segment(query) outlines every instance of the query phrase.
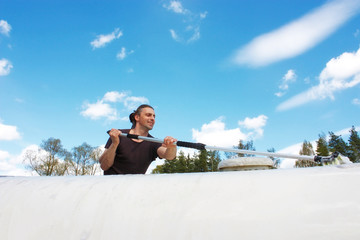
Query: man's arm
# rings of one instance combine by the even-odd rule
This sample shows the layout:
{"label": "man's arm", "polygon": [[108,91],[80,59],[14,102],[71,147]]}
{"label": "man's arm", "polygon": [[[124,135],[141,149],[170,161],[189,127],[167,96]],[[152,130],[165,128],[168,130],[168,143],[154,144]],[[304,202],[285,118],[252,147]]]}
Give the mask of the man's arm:
{"label": "man's arm", "polygon": [[166,137],[161,147],[159,147],[157,151],[158,155],[160,158],[164,158],[168,160],[172,160],[175,159],[177,151],[177,147],[175,143],[177,142],[177,140],[171,137]]}
{"label": "man's arm", "polygon": [[121,133],[122,132],[116,129],[112,129],[109,133],[112,142],[109,148],[105,150],[99,159],[101,169],[105,171],[109,169],[114,163],[114,161],[116,153],[117,146],[119,145],[120,141],[119,137]]}

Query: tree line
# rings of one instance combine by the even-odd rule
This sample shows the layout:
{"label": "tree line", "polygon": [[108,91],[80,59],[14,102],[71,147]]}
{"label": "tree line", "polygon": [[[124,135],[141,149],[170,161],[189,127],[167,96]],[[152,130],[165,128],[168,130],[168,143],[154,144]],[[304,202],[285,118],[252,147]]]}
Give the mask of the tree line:
{"label": "tree line", "polygon": [[[350,134],[347,142],[340,136],[342,135],[337,135],[330,130],[328,139],[324,133],[319,134],[319,138],[316,142],[316,148],[315,150],[310,142],[305,140],[304,141],[300,150],[299,155],[310,155],[329,156],[331,153],[338,152],[342,155],[348,157],[351,162],[356,163],[360,162],[360,139],[359,134],[353,125],[349,132]],[[302,160],[296,162],[296,167],[306,167],[319,165],[317,163],[310,161]]]}
{"label": "tree line", "polygon": [[218,151],[212,151],[202,150],[197,153],[195,153],[191,158],[189,154],[186,157],[183,151],[180,151],[176,158],[173,160],[165,160],[163,165],[158,165],[151,173],[179,173],[202,172],[210,172],[217,171],[219,162],[220,163],[221,159]]}

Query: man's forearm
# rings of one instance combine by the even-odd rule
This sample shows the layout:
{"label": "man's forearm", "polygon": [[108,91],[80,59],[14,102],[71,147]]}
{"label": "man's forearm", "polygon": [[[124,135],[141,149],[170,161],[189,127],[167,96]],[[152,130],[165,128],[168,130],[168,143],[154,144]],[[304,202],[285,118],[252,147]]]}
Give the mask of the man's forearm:
{"label": "man's forearm", "polygon": [[104,151],[104,152],[101,156],[99,160],[101,169],[105,170],[103,171],[107,170],[113,165],[115,157],[116,151],[117,146],[116,146],[113,144],[111,144],[109,148]]}
{"label": "man's forearm", "polygon": [[176,156],[177,150],[177,148],[175,147],[169,147],[167,148],[166,149],[166,150],[164,154],[164,158],[168,160],[174,160]]}

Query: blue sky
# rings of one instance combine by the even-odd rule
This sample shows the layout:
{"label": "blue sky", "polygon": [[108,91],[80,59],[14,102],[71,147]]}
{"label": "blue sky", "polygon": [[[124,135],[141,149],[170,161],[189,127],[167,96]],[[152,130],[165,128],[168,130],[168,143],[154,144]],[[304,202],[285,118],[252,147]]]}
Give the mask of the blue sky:
{"label": "blue sky", "polygon": [[77,1],[5,0],[0,2],[0,175],[21,175],[26,173],[21,163],[21,156],[27,150],[40,145],[41,141],[52,137],[61,139],[63,146],[69,150],[86,142],[93,146],[102,146],[107,140],[106,131],[111,128],[129,128],[128,114],[140,104],[147,103],[155,107],[157,124],[150,134],[161,139],[169,135],[184,141],[201,142],[212,146],[233,147],[241,139],[245,141],[253,140],[257,151],[265,151],[273,147],[278,151],[299,151],[293,147],[305,140],[315,141],[320,133],[331,131],[341,134],[347,142],[347,131],[353,125],[359,129],[360,104],[360,0],[274,1],[257,0],[253,1],[162,1]]}

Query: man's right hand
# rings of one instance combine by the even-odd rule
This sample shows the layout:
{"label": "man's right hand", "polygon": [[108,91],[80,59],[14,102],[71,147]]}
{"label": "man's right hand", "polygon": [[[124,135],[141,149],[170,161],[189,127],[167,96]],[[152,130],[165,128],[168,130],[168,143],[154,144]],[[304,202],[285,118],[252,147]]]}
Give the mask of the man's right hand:
{"label": "man's right hand", "polygon": [[116,146],[118,146],[120,142],[120,138],[119,138],[122,132],[120,130],[116,129],[111,129],[108,134],[109,134],[112,141],[112,145],[113,144]]}

